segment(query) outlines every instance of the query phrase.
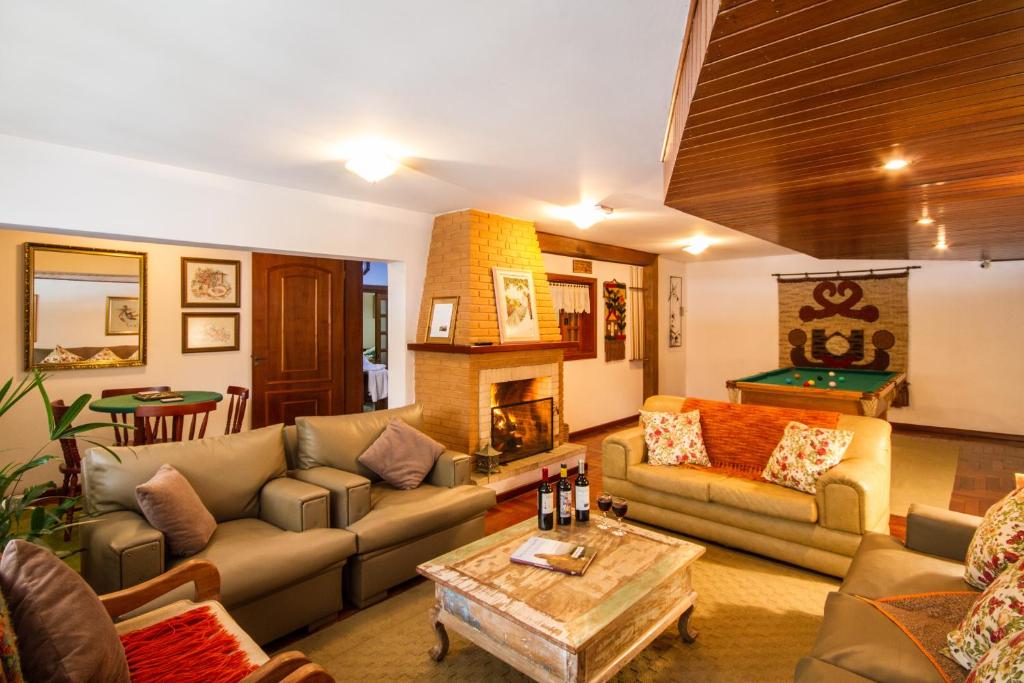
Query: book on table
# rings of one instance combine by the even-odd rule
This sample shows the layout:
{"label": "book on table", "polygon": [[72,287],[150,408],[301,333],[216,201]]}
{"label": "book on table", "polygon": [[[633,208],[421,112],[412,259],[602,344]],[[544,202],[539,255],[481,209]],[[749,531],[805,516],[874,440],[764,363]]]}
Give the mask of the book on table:
{"label": "book on table", "polygon": [[527,565],[577,576],[582,575],[590,565],[594,558],[596,553],[593,549],[580,544],[556,540],[538,535],[530,537],[513,552],[509,560],[514,563]]}

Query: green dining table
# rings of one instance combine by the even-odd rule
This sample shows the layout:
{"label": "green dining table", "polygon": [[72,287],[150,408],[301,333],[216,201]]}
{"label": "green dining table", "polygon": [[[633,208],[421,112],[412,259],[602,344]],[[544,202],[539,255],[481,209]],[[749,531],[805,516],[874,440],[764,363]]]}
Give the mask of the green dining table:
{"label": "green dining table", "polygon": [[[163,404],[159,401],[140,401],[129,394],[99,399],[89,404],[89,408],[96,412],[112,414],[133,414],[140,405],[174,405],[191,404],[211,401],[219,403],[223,398],[221,393],[209,391],[178,391],[182,396],[182,400],[167,404]],[[140,445],[144,439],[144,430],[136,418],[135,423],[135,439],[136,445]]]}

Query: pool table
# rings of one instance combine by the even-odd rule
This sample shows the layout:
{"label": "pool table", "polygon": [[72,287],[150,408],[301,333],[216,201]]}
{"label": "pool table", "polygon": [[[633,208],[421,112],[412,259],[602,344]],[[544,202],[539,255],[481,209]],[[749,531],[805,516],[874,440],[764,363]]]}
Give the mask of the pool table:
{"label": "pool table", "polygon": [[[845,414],[862,415],[886,419],[887,412],[901,386],[906,382],[905,372],[896,372],[822,368],[786,367],[726,382],[731,402],[737,403],[837,411]],[[807,380],[814,381],[814,386],[806,386]],[[835,382],[835,387],[829,387],[829,382]]]}

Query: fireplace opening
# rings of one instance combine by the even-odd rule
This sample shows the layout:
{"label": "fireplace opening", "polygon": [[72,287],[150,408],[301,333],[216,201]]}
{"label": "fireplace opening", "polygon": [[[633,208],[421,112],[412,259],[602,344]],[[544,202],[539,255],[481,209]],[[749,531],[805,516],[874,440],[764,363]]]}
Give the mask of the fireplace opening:
{"label": "fireplace opening", "polygon": [[[553,449],[554,402],[550,395],[550,381],[547,377],[498,383],[491,386],[491,445],[502,454],[500,460],[501,464]],[[548,395],[543,396],[546,386]]]}

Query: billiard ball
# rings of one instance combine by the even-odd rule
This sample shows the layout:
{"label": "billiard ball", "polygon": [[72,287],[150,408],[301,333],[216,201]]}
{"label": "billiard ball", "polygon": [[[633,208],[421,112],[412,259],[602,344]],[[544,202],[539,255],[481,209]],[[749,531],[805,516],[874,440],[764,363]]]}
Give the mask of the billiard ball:
{"label": "billiard ball", "polygon": [[809,386],[814,386],[815,384],[815,380],[807,380],[806,385]]}
{"label": "billiard ball", "polygon": [[839,382],[845,382],[846,378],[843,376],[839,376],[838,379]]}
{"label": "billiard ball", "polygon": [[822,375],[818,375],[817,377],[817,381],[824,381],[824,377]]}
{"label": "billiard ball", "polygon": [[786,378],[785,383],[787,384],[791,384],[793,383],[793,379],[791,378]]}
{"label": "billiard ball", "polygon": [[836,385],[838,384],[834,381],[829,381],[828,384],[829,388],[838,386]]}
{"label": "billiard ball", "polygon": [[796,379],[800,379],[801,378],[801,374],[799,373],[794,373],[793,377]]}
{"label": "billiard ball", "polygon": [[829,371],[828,374],[829,377],[835,377],[836,375],[837,374],[833,371]]}

